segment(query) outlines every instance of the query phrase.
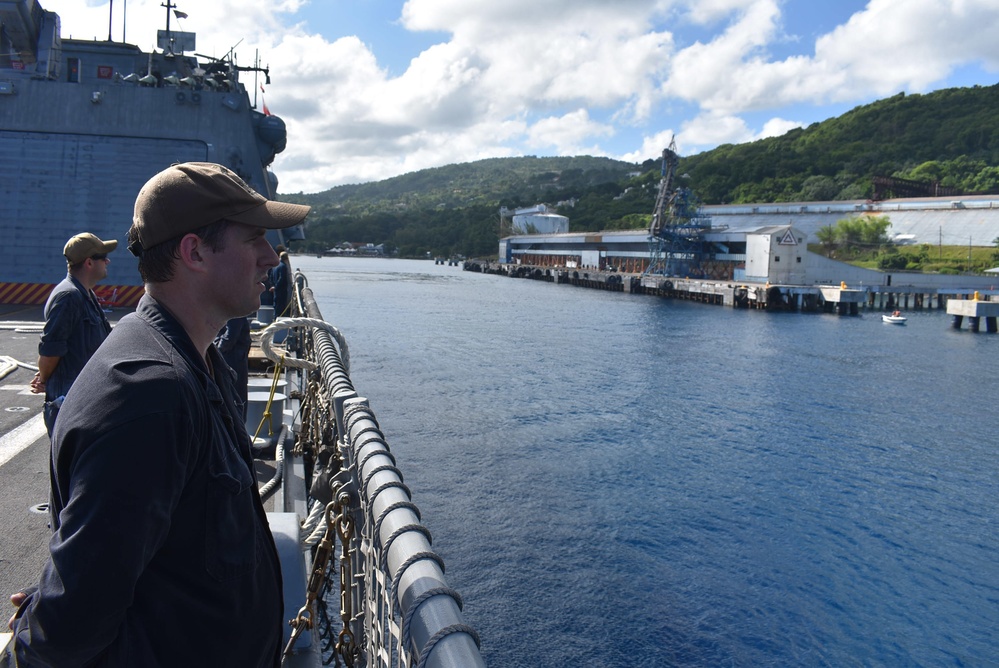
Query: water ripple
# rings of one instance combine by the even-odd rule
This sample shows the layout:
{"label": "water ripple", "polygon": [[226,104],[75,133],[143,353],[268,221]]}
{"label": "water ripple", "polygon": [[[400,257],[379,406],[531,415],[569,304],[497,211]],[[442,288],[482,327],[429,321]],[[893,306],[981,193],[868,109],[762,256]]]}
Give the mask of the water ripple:
{"label": "water ripple", "polygon": [[355,385],[369,397],[446,562],[449,581],[466,597],[465,615],[481,632],[486,660],[492,666],[964,666],[997,665],[999,616],[999,464],[990,430],[999,380],[994,361],[999,337],[953,331],[942,312],[912,313],[906,328],[884,328],[875,316],[777,315],[591,291],[475,274],[426,262],[299,258],[325,315],[349,337]]}

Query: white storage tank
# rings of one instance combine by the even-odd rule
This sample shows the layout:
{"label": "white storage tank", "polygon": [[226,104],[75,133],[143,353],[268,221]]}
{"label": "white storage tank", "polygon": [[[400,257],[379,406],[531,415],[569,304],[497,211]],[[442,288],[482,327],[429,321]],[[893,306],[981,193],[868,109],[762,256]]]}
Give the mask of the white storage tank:
{"label": "white storage tank", "polygon": [[555,234],[568,232],[569,218],[556,214],[538,213],[514,215],[512,219],[512,231],[514,235],[523,234]]}

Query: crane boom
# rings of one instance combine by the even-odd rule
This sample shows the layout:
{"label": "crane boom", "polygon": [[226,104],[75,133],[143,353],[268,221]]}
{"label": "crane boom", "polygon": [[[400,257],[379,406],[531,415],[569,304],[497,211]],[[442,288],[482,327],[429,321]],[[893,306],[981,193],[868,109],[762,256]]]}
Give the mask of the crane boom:
{"label": "crane boom", "polygon": [[662,159],[662,172],[657,199],[649,230],[650,237],[659,237],[668,215],[668,209],[673,193],[673,184],[675,171],[679,161],[676,151],[675,136],[669,146],[663,150]]}
{"label": "crane boom", "polygon": [[700,270],[700,264],[704,254],[703,232],[710,226],[706,217],[701,213],[698,200],[688,188],[675,186],[679,158],[676,151],[675,136],[663,153],[661,179],[655,207],[649,227],[650,262],[645,274],[676,275],[696,275]]}

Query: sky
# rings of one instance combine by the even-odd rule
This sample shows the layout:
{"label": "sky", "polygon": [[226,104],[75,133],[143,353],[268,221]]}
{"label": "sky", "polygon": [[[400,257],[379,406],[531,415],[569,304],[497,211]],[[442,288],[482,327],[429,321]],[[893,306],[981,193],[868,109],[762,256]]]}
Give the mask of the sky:
{"label": "sky", "polygon": [[[172,18],[171,28],[197,33],[197,54],[221,56],[234,46],[238,65],[268,65],[272,82],[261,91],[247,74],[242,79],[259,105],[286,121],[289,145],[271,165],[279,180],[278,193],[317,193],[339,185],[377,181],[417,170],[496,157],[593,155],[635,162],[659,157],[674,136],[680,156],[693,155],[727,143],[740,143],[780,135],[898,93],[921,94],[944,88],[999,84],[999,0],[490,0],[175,0],[185,19]],[[39,0],[43,7],[62,16],[62,37],[123,40],[148,50],[155,46],[155,31],[166,26],[165,0]]]}

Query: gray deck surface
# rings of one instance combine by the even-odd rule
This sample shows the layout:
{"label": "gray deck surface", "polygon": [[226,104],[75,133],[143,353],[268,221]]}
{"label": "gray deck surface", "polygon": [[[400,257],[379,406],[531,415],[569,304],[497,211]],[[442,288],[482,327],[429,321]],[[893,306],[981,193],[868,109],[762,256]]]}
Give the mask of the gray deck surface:
{"label": "gray deck surface", "polygon": [[[29,384],[34,374],[33,370],[19,367],[0,381],[0,460],[7,459],[0,467],[0,535],[4,536],[0,550],[0,614],[4,621],[0,629],[6,630],[6,621],[14,610],[9,601],[9,595],[36,581],[46,552],[50,533],[47,512],[40,512],[39,506],[49,501],[49,455],[50,443],[41,420],[43,396],[29,393]],[[0,305],[0,355],[35,366],[37,360],[37,348],[43,307]],[[116,319],[124,312],[112,314]]]}

